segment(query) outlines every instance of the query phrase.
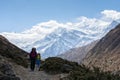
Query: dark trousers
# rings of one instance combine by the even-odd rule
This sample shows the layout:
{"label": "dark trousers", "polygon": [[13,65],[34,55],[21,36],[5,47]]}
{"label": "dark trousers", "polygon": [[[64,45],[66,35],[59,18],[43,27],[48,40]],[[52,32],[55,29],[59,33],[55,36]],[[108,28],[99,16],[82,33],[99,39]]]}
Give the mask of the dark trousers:
{"label": "dark trousers", "polygon": [[34,59],[31,59],[31,63],[30,67],[33,72],[35,68],[35,65],[36,59],[32,58]]}

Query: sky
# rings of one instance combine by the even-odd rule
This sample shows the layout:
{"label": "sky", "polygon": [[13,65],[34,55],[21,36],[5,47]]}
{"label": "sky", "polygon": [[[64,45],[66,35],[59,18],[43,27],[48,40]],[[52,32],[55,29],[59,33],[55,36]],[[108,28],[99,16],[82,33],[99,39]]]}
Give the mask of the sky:
{"label": "sky", "polygon": [[44,22],[49,22],[50,20],[54,20],[60,23],[73,22],[75,22],[78,17],[84,16],[88,18],[97,18],[101,17],[100,13],[105,10],[114,10],[118,12],[120,12],[120,10],[119,6],[120,0],[0,0],[0,32],[22,32],[26,30],[30,29],[35,25]]}

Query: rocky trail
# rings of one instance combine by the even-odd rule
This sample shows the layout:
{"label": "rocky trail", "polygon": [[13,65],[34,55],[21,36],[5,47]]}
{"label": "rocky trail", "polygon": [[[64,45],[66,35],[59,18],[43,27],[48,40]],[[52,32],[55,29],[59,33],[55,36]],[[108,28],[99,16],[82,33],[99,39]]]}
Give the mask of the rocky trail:
{"label": "rocky trail", "polygon": [[14,65],[13,69],[15,72],[16,76],[20,77],[21,80],[60,80],[61,77],[65,75],[63,74],[51,75],[46,73],[43,71],[38,71],[36,68],[35,71],[30,71],[30,69],[29,68],[25,68],[21,66],[15,65]]}

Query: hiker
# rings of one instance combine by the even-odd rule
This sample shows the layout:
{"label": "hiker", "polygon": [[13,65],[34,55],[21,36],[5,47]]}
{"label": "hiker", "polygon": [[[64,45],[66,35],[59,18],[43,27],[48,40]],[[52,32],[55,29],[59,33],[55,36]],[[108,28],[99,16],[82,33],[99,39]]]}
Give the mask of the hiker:
{"label": "hiker", "polygon": [[41,61],[41,57],[40,53],[38,53],[36,59],[36,63],[38,70],[40,67]]}
{"label": "hiker", "polygon": [[30,65],[31,71],[34,71],[36,59],[37,55],[36,48],[32,48],[31,52],[30,53],[30,58],[31,64]]}

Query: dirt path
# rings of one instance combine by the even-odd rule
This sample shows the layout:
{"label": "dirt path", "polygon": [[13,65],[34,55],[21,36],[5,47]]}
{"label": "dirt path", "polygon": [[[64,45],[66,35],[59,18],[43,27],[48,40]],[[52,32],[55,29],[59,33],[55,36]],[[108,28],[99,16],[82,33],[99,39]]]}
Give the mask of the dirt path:
{"label": "dirt path", "polygon": [[37,71],[39,70],[31,71],[30,70],[30,69],[23,68],[22,66],[14,65],[13,67],[13,71],[14,70],[16,75],[22,79],[20,80],[60,80],[61,74],[55,75],[51,75],[47,74],[43,71]]}

